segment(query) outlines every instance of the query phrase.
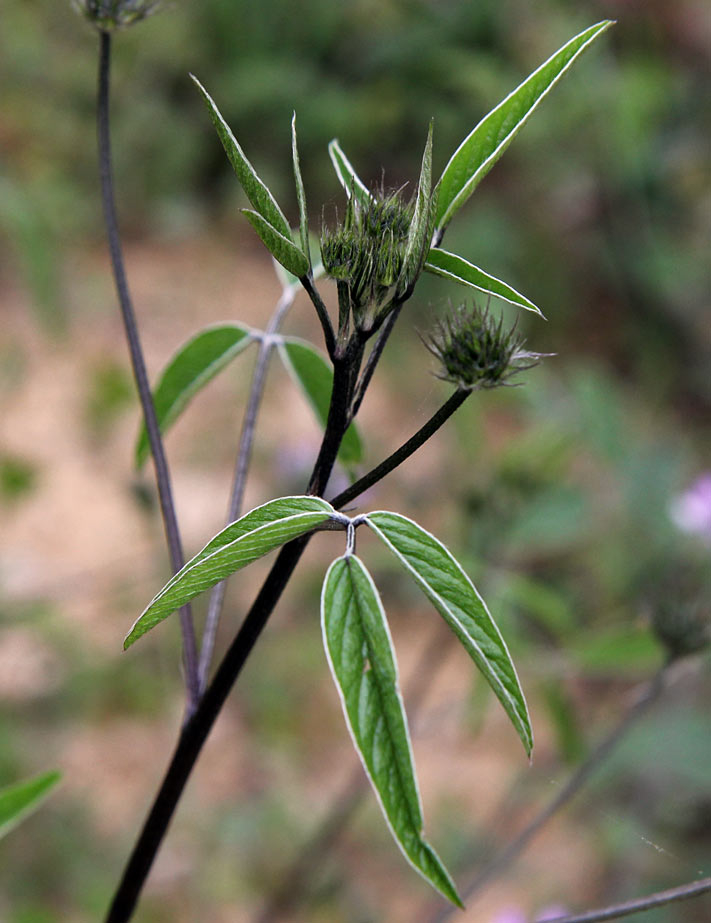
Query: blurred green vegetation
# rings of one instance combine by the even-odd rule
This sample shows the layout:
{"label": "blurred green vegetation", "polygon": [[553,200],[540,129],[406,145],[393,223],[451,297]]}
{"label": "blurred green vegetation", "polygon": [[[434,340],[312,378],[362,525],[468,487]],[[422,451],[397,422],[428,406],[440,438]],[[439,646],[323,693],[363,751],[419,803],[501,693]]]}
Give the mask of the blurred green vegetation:
{"label": "blurred green vegetation", "polygon": [[[711,381],[707,373],[711,336],[705,312],[709,281],[708,234],[709,167],[706,144],[711,124],[705,38],[709,20],[702,0],[679,3],[554,2],[440,0],[355,0],[347,4],[305,0],[297,8],[286,0],[263,3],[182,0],[116,38],[114,56],[114,122],[117,174],[124,228],[134,233],[188,234],[215,224],[239,225],[240,191],[187,74],[192,70],[207,87],[249,154],[291,216],[296,217],[289,158],[289,120],[296,109],[306,190],[314,223],[322,221],[322,204],[341,201],[326,153],[326,142],[337,135],[364,178],[396,186],[415,177],[429,118],[435,117],[435,167],[441,168],[470,127],[563,42],[589,23],[611,16],[618,24],[575,67],[542,106],[452,229],[449,244],[530,295],[550,316],[549,344],[602,355],[660,399],[670,391],[689,413],[704,416],[711,402]],[[52,260],[68,241],[97,236],[100,228],[96,192],[93,110],[97,42],[91,28],[71,11],[69,1],[5,0],[0,45],[0,82],[4,87],[0,174],[0,229],[18,250],[41,307],[61,282]]]}
{"label": "blurred green vegetation", "polygon": [[[123,226],[137,240],[245,233],[239,188],[187,73],[198,75],[291,218],[295,218],[288,125],[296,109],[303,174],[314,228],[342,201],[325,146],[336,135],[363,178],[396,186],[416,177],[429,118],[435,117],[435,165],[438,170],[475,122],[579,29],[608,16],[619,21],[557,86],[448,231],[447,245],[540,303],[549,323],[525,315],[518,321],[531,349],[559,353],[528,376],[526,386],[472,398],[446,431],[440,491],[411,488],[409,515],[446,515],[452,544],[500,621],[529,693],[552,736],[551,757],[523,783],[522,803],[546,799],[551,776],[589,750],[633,683],[649,675],[663,658],[650,626],[656,609],[674,599],[709,606],[708,544],[674,529],[668,505],[710,463],[711,413],[708,228],[711,109],[707,63],[708,10],[702,0],[669,3],[388,0],[304,1],[180,0],[115,40],[113,107],[116,169]],[[4,0],[0,44],[0,244],[0,281],[14,280],[15,265],[34,299],[39,327],[50,337],[72,324],[66,254],[101,241],[93,118],[97,40],[66,1]],[[282,623],[280,643],[258,647],[241,683],[238,717],[248,730],[252,777],[231,811],[211,805],[213,824],[189,814],[197,895],[148,899],[145,921],[205,916],[212,900],[253,902],[278,876],[314,824],[313,800],[302,803],[301,788],[338,728],[324,723],[315,677],[324,666],[313,618]],[[580,809],[579,822],[590,833],[615,896],[670,886],[711,867],[709,830],[708,723],[708,656],[699,678],[639,730]],[[58,683],[29,701],[0,703],[0,779],[18,778],[36,769],[36,754],[54,732],[121,719],[167,722],[163,704],[180,683],[164,664],[179,661],[176,649],[106,662],[40,601],[28,609],[0,594],[0,643],[8,626],[41,631],[63,664]],[[97,918],[128,846],[95,829],[76,792],[14,833],[12,851],[0,859],[0,915],[15,923]],[[343,872],[370,854],[395,868],[391,844],[373,812],[319,870],[319,900],[302,919],[385,920],[388,913]],[[85,374],[83,424],[97,443],[107,440],[132,397],[123,362],[102,359]],[[393,342],[387,371],[393,392],[425,403],[432,388],[423,351],[413,335]],[[48,474],[31,459],[5,451],[0,458],[0,512],[32,501]],[[455,812],[444,794],[440,814],[450,831],[449,850],[467,866],[470,819]],[[433,315],[429,300],[462,292],[427,278],[409,316],[424,331]],[[17,387],[25,372],[19,351],[3,348],[0,375]],[[644,840],[660,840],[680,861],[660,866],[640,858]],[[293,607],[316,612],[319,583],[306,573]],[[381,571],[390,599],[416,599],[382,558]],[[481,729],[481,685],[472,681],[471,736]],[[659,921],[701,920],[690,903],[687,916],[660,910]],[[407,868],[392,880],[406,893],[411,884]],[[408,624],[395,618],[396,644],[407,636]],[[119,588],[122,602],[135,603],[133,586]],[[438,822],[437,803],[427,810],[433,830]]]}

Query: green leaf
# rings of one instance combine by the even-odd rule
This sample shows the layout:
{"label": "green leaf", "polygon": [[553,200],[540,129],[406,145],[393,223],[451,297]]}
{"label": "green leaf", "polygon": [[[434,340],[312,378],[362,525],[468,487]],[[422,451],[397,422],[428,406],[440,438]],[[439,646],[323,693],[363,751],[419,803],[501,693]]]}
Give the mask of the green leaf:
{"label": "green leaf", "polygon": [[306,257],[310,269],[311,263],[309,239],[308,220],[304,186],[300,168],[296,131],[296,115],[294,111],[292,119],[292,156],[295,181],[300,219],[300,231],[301,247],[302,251]]}
{"label": "green leaf", "polygon": [[[297,290],[301,289],[301,285],[300,278],[287,270],[279,263],[273,259],[273,265],[279,281],[283,289],[293,289]],[[317,264],[312,266],[312,278],[315,282],[324,275],[324,270],[322,262],[320,260]],[[310,233],[309,238],[310,242],[309,253],[319,251],[319,238]]]}
{"label": "green leaf", "polygon": [[419,181],[415,199],[415,204],[403,258],[402,274],[407,279],[412,280],[416,279],[421,270],[430,245],[433,227],[433,211],[431,197],[433,126],[431,121],[423,156]]}
{"label": "green leaf", "polygon": [[603,21],[590,27],[572,39],[547,60],[480,122],[464,140],[449,161],[440,179],[436,226],[441,230],[445,228],[453,216],[465,203],[476,187],[500,157],[540,102],[585,48],[611,25],[612,21]]}
{"label": "green leaf", "polygon": [[490,275],[461,257],[438,248],[429,249],[424,269],[432,273],[495,296],[517,306],[544,316],[538,307],[529,300],[506,283]]}
{"label": "green leaf", "polygon": [[295,496],[276,499],[254,509],[222,530],[163,587],[133,625],[124,642],[124,650],[173,612],[202,592],[274,549],[312,530],[330,518],[340,518],[328,501],[312,496]]}
{"label": "green leaf", "polygon": [[50,771],[37,776],[31,779],[18,783],[0,789],[0,838],[6,835],[26,817],[37,809],[45,798],[61,779],[61,774],[57,771]]}
{"label": "green leaf", "polygon": [[359,178],[347,157],[342,150],[337,139],[333,139],[328,146],[329,154],[338,178],[348,197],[354,196],[361,206],[368,207],[372,197],[366,186]]}
{"label": "green leaf", "polygon": [[[328,413],[333,382],[332,367],[326,358],[311,344],[298,338],[284,337],[279,346],[279,352],[286,368],[303,391],[321,424],[325,427]],[[362,444],[356,424],[352,423],[347,429],[340,447],[338,457],[345,466],[350,467],[358,464],[362,459]]]}
{"label": "green leaf", "polygon": [[347,555],[333,562],[325,576],[321,604],[322,628],[327,658],[340,695],[348,728],[392,834],[409,862],[439,891],[457,906],[462,906],[454,885],[440,859],[423,836],[423,816],[406,716],[399,688],[397,667],[389,629],[376,587],[361,561],[355,555]]}
{"label": "green leaf", "polygon": [[309,267],[308,259],[304,254],[292,241],[290,237],[285,236],[277,230],[259,213],[248,209],[241,209],[267,248],[277,261],[283,265],[289,272],[299,278],[307,274]]}
{"label": "green leaf", "polygon": [[484,602],[458,562],[441,542],[410,519],[392,512],[379,511],[367,514],[365,521],[392,551],[413,577],[459,639],[484,676],[499,699],[520,737],[529,757],[533,746],[532,731],[527,707],[512,660],[505,643]]}
{"label": "green leaf", "polygon": [[211,97],[196,77],[191,74],[191,78],[202,95],[225,151],[251,204],[267,223],[284,236],[290,239],[291,234],[289,224],[269,189],[259,177],[244,153]]}
{"label": "green leaf", "polygon": [[[161,374],[153,394],[155,408],[161,432],[165,432],[179,416],[195,394],[217,375],[226,365],[249,345],[254,339],[249,328],[242,325],[232,323],[206,328],[183,345],[174,356]],[[142,466],[149,454],[149,444],[144,422],[140,430],[135,449],[135,462],[137,469]]]}

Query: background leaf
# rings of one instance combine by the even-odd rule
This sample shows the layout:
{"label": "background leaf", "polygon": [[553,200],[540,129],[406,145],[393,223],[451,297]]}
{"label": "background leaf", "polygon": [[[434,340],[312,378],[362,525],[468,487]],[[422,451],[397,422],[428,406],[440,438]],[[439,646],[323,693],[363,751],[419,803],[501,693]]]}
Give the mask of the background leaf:
{"label": "background leaf", "polygon": [[0,790],[0,839],[4,836],[28,815],[38,808],[43,800],[61,779],[61,773],[57,771],[50,771],[37,776],[31,779],[5,787]]}
{"label": "background leaf", "polygon": [[311,530],[336,514],[332,506],[320,498],[308,496],[294,496],[273,500],[251,511],[222,530],[163,587],[133,625],[124,642],[124,650],[174,611],[199,594],[270,551]]}
{"label": "background leaf", "polygon": [[457,906],[462,906],[454,885],[436,853],[422,835],[423,817],[406,717],[398,683],[398,674],[390,633],[378,593],[366,568],[356,556],[348,555],[334,561],[327,572],[323,588],[321,605],[323,637],[328,661],[340,695],[348,728],[391,831],[407,859],[432,885]]}
{"label": "background leaf", "polygon": [[475,288],[488,294],[493,295],[515,305],[543,316],[539,308],[528,299],[506,283],[490,275],[458,255],[453,254],[439,248],[433,248],[429,250],[424,269],[431,273],[453,280],[463,285]]}
{"label": "background leaf", "polygon": [[444,229],[453,216],[465,203],[476,187],[500,157],[539,103],[587,46],[611,25],[611,21],[603,21],[587,29],[569,41],[534,72],[479,123],[460,145],[447,164],[440,180],[437,214],[437,228]]}
{"label": "background leaf", "polygon": [[309,263],[307,258],[302,252],[292,241],[290,235],[286,236],[278,231],[259,213],[248,209],[242,209],[243,213],[251,223],[262,241],[273,256],[280,263],[292,274],[300,278],[308,273]]}
{"label": "background leaf", "polygon": [[[195,394],[211,380],[234,358],[253,341],[250,329],[240,324],[232,323],[207,328],[191,339],[179,349],[161,374],[153,394],[155,408],[161,432],[165,432],[178,417]],[[139,469],[148,457],[149,447],[145,424],[142,423],[135,449],[135,464]]]}
{"label": "background leaf", "polygon": [[[314,347],[306,341],[289,337],[282,340],[279,351],[287,369],[302,389],[322,425],[326,425],[333,380],[332,369],[327,359]],[[356,465],[362,460],[362,442],[356,425],[352,422],[345,433],[338,455],[341,462],[348,467]]]}
{"label": "background leaf", "polygon": [[412,575],[464,646],[493,689],[517,731],[529,756],[533,745],[532,731],[527,707],[512,660],[505,643],[483,600],[457,561],[441,542],[410,519],[392,512],[379,511],[367,514],[366,522],[394,553],[398,559]]}
{"label": "background leaf", "polygon": [[250,202],[260,215],[278,232],[290,239],[291,233],[289,225],[284,215],[270,191],[259,177],[238,143],[229,127],[221,115],[215,103],[196,77],[191,75],[192,79],[202,95],[225,151]]}

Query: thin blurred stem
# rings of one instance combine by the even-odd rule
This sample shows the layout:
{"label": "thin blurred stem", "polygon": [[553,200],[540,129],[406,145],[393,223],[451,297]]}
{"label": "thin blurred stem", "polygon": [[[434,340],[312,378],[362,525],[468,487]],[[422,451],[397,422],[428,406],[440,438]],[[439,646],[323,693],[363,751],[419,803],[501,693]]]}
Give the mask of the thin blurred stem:
{"label": "thin blurred stem", "polygon": [[550,919],[548,923],[599,923],[605,921],[617,919],[678,901],[687,900],[711,891],[711,876],[700,880],[648,895],[642,898],[634,899],[604,908],[590,911],[579,914]]}
{"label": "thin blurred stem", "polygon": [[[99,165],[104,216],[115,283],[135,380],[140,399],[151,452],[153,458],[160,505],[173,573],[177,572],[184,563],[182,547],[172,494],[171,480],[147,374],[134,310],[126,277],[115,202],[112,167],[110,131],[110,86],[111,34],[101,31],[100,44],[97,114]],[[185,677],[187,696],[186,715],[191,715],[195,709],[199,698],[196,641],[190,606],[186,605],[180,611]]]}
{"label": "thin blurred stem", "polygon": [[[666,685],[667,672],[670,665],[667,661],[649,681],[635,701],[625,712],[617,723],[583,762],[553,799],[532,820],[501,853],[497,856],[461,890],[461,896],[465,900],[477,895],[516,860],[532,840],[560,809],[577,794],[597,768],[601,765],[630,730],[659,698]],[[428,918],[430,923],[444,923],[451,918],[452,914],[448,907]]]}
{"label": "thin blurred stem", "polygon": [[[284,289],[261,340],[259,352],[253,375],[247,406],[242,426],[233,482],[227,516],[227,524],[239,518],[243,501],[249,465],[251,458],[257,417],[264,391],[269,362],[275,343],[274,338],[294,300],[296,292],[292,286]],[[211,593],[200,652],[198,673],[200,694],[204,692],[207,684],[219,622],[221,616],[227,584],[226,580],[215,586]]]}
{"label": "thin blurred stem", "polygon": [[[314,872],[321,867],[323,859],[334,846],[344,829],[348,826],[368,791],[368,781],[362,767],[359,763],[354,768],[338,795],[333,799],[331,808],[309,840],[300,848],[296,859],[282,877],[281,883],[271,896],[255,923],[277,923],[300,907],[308,897],[309,889],[314,877]],[[437,624],[432,636],[427,642],[411,674],[405,689],[405,697],[411,724],[417,715],[438,671],[444,663],[451,644],[451,635],[442,631],[442,625]]]}

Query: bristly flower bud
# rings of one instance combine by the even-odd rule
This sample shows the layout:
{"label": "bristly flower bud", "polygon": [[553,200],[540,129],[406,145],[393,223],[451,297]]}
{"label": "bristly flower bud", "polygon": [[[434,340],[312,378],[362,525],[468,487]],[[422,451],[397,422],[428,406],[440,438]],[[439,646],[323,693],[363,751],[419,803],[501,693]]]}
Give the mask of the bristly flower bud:
{"label": "bristly flower bud", "polygon": [[424,344],[442,365],[438,377],[451,382],[463,390],[486,389],[505,385],[513,375],[534,367],[542,357],[549,354],[534,353],[523,349],[524,341],[513,330],[504,330],[502,320],[496,321],[475,305],[471,308],[461,304],[439,322],[434,333]]}
{"label": "bristly flower bud", "polygon": [[403,201],[400,191],[387,194],[373,195],[365,204],[352,193],[349,199],[345,219],[335,230],[324,230],[321,237],[321,254],[324,268],[328,276],[347,286],[351,313],[355,326],[363,330],[369,330],[377,313],[407,291],[414,281],[404,277],[403,268],[412,215],[412,204]]}
{"label": "bristly flower bud", "polygon": [[705,604],[700,600],[688,601],[676,601],[672,603],[664,601],[654,607],[652,615],[652,627],[657,638],[664,646],[671,657],[676,658],[699,652],[711,644],[711,613],[707,600]]}
{"label": "bristly flower bud", "polygon": [[73,0],[73,4],[78,11],[98,29],[106,32],[127,27],[147,17],[156,11],[163,0]]}

